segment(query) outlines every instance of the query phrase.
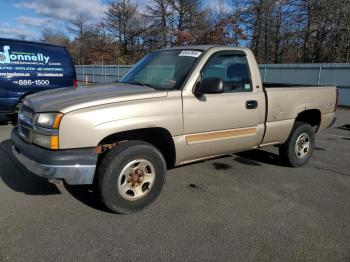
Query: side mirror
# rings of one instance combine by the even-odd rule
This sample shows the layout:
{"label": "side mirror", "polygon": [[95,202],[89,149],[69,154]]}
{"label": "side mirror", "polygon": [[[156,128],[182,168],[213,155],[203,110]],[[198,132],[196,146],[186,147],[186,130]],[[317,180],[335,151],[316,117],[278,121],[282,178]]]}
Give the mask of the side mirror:
{"label": "side mirror", "polygon": [[224,92],[224,86],[223,82],[220,78],[216,78],[214,77],[212,78],[207,78],[203,79],[200,83],[199,82],[194,91],[195,96],[196,95],[211,94],[219,94]]}

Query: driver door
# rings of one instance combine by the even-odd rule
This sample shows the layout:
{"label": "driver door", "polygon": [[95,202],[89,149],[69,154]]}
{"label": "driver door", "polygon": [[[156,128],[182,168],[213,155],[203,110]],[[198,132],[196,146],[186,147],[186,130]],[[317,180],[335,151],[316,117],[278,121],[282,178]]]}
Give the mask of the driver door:
{"label": "driver door", "polygon": [[186,150],[188,153],[184,162],[192,160],[250,149],[254,148],[258,143],[259,100],[261,100],[260,94],[253,91],[249,67],[245,54],[231,53],[227,52],[217,53],[210,57],[207,63],[203,68],[201,72],[201,79],[213,77],[221,78],[224,83],[224,92],[219,94],[206,94],[198,96],[192,94],[183,96],[184,125]]}

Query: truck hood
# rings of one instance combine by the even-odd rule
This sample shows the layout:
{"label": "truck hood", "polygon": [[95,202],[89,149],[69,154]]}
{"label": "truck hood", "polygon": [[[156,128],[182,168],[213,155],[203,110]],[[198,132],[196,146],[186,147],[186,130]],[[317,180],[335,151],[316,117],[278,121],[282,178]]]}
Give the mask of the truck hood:
{"label": "truck hood", "polygon": [[147,87],[123,83],[112,83],[110,84],[88,86],[81,86],[77,88],[70,87],[44,91],[29,96],[24,100],[24,104],[32,108],[36,112],[57,112],[68,113],[68,112],[84,108],[113,103],[135,100],[155,98],[163,97],[167,96],[167,91],[160,91]]}

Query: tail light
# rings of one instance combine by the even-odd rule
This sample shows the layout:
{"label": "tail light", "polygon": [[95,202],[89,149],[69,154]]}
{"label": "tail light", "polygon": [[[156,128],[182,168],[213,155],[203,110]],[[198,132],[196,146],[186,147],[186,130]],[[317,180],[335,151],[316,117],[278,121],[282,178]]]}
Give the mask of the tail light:
{"label": "tail light", "polygon": [[76,79],[73,80],[73,85],[74,87],[78,87],[78,80]]}
{"label": "tail light", "polygon": [[336,100],[334,112],[338,109],[339,97],[339,91],[340,90],[336,89]]}

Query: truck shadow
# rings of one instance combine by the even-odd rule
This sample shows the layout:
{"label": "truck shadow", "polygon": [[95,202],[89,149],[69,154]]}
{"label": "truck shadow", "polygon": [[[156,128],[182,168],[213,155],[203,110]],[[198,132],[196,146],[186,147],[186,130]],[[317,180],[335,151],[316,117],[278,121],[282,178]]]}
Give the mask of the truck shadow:
{"label": "truck shadow", "polygon": [[279,155],[269,152],[261,150],[256,149],[256,150],[247,151],[235,154],[236,156],[234,159],[235,161],[245,165],[254,166],[261,166],[262,164],[266,164],[278,166],[285,166],[285,165],[280,159]]}
{"label": "truck shadow", "polygon": [[9,139],[0,143],[0,176],[3,182],[10,188],[17,192],[21,192],[25,194],[32,195],[49,195],[62,194],[55,185],[50,183],[45,179],[37,176],[31,173],[18,163],[12,153],[11,142]]}
{"label": "truck shadow", "polygon": [[111,213],[101,201],[98,194],[96,187],[92,185],[74,185],[74,186],[64,183],[64,186],[68,193],[77,200],[85,205],[94,209],[108,213]]}

